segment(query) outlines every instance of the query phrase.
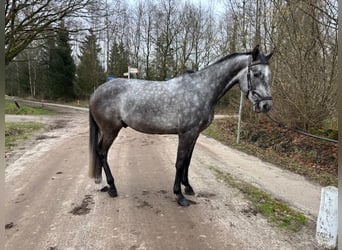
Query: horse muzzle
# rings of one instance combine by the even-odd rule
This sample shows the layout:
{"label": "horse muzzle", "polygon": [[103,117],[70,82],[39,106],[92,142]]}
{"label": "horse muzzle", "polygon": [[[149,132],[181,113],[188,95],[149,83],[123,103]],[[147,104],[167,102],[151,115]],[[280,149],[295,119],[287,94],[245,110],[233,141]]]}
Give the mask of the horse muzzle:
{"label": "horse muzzle", "polygon": [[254,105],[253,107],[254,111],[258,113],[262,112],[265,113],[269,112],[272,108],[272,97],[265,97],[261,99],[263,100],[258,100]]}

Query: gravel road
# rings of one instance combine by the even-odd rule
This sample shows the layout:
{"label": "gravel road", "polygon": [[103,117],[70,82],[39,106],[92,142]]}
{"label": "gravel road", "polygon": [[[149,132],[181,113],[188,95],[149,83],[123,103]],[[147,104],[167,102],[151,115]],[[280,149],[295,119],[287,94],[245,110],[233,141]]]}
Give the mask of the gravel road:
{"label": "gravel road", "polygon": [[[117,198],[110,198],[107,193],[99,192],[103,185],[97,185],[87,176],[88,166],[88,114],[82,110],[66,114],[31,119],[50,124],[50,129],[39,136],[40,140],[32,140],[22,147],[19,153],[7,159],[8,163],[5,173],[6,197],[5,212],[6,216],[5,245],[6,249],[47,249],[52,250],[77,249],[316,249],[314,237],[314,226],[309,226],[297,233],[291,233],[275,227],[259,214],[254,214],[249,204],[240,192],[217,180],[211,171],[210,166],[218,168],[251,183],[284,200],[305,213],[314,221],[318,213],[320,194],[320,187],[308,182],[303,178],[225,146],[212,139],[201,136],[195,148],[189,174],[190,181],[196,193],[189,207],[179,207],[172,192],[175,169],[174,165],[176,156],[177,136],[171,135],[148,135],[136,132],[130,129],[123,129],[109,152],[109,161],[119,194]],[[23,118],[6,116],[6,121],[25,119]]]}

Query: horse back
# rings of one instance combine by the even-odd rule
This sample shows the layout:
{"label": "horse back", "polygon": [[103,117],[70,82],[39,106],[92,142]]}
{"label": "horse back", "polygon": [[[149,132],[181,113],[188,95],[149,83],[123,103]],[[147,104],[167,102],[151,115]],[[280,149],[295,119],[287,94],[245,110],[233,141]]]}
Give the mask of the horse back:
{"label": "horse back", "polygon": [[90,108],[91,112],[96,113],[93,117],[100,116],[98,119],[107,120],[106,125],[110,122],[114,125],[124,124],[138,131],[147,133],[168,134],[175,134],[188,129],[188,127],[193,127],[206,122],[202,121],[207,119],[209,115],[208,111],[204,107],[196,96],[197,94],[189,90],[189,86],[184,83],[180,84],[177,79],[165,82],[121,79],[115,79],[100,86],[93,94],[90,100]]}

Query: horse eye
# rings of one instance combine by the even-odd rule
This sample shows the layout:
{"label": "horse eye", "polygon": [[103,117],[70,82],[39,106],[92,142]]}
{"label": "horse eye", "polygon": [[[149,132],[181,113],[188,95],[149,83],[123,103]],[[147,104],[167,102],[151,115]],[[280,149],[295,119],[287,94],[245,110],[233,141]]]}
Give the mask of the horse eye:
{"label": "horse eye", "polygon": [[262,74],[260,72],[256,72],[252,75],[254,75],[254,77],[258,77]]}
{"label": "horse eye", "polygon": [[255,97],[260,97],[260,96],[256,91],[252,91],[252,96]]}

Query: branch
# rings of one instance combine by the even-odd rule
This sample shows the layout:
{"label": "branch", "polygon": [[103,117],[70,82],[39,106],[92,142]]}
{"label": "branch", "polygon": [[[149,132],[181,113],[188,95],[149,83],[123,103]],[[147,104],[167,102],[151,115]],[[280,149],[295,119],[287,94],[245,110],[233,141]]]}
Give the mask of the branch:
{"label": "branch", "polygon": [[5,61],[6,65],[17,55],[29,45],[33,41],[39,38],[40,35],[49,30],[53,24],[66,18],[74,16],[81,17],[87,17],[87,10],[84,8],[92,2],[88,0],[26,0],[18,2],[15,0],[10,1],[6,0],[5,7]]}

